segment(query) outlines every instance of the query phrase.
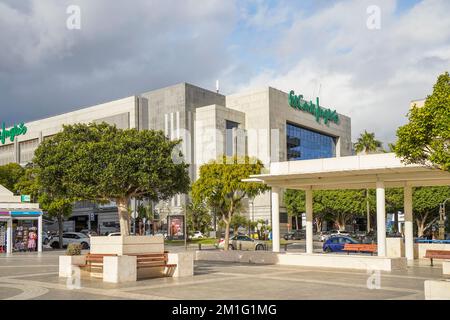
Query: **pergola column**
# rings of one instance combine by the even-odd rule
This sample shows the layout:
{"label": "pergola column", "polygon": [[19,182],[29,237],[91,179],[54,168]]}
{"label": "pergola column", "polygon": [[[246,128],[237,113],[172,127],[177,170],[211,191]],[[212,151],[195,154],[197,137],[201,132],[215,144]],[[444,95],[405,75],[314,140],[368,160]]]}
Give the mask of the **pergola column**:
{"label": "pergola column", "polygon": [[38,242],[37,244],[37,248],[38,252],[42,252],[42,239],[43,232],[42,225],[42,216],[41,214],[38,218],[37,238]]}
{"label": "pergola column", "polygon": [[13,244],[12,239],[13,232],[12,231],[13,226],[12,219],[8,219],[7,222],[7,234],[6,232],[7,241],[6,246],[7,250],[7,254],[11,254],[12,252],[12,248]]}
{"label": "pergola column", "polygon": [[376,181],[376,194],[377,228],[377,236],[378,252],[378,256],[386,256],[386,223],[385,200],[385,186],[384,181]]}
{"label": "pergola column", "polygon": [[280,188],[276,187],[272,187],[271,197],[272,223],[272,242],[273,252],[280,252],[280,229],[279,202],[279,198]]}
{"label": "pergola column", "polygon": [[414,252],[413,229],[413,221],[412,192],[412,188],[410,185],[406,184],[404,188],[404,214],[405,224],[404,228],[405,240],[405,257],[409,260],[414,260]]}
{"label": "pergola column", "polygon": [[313,201],[312,190],[310,186],[309,188],[305,190],[305,198],[306,220],[306,253],[312,254],[313,252]]}

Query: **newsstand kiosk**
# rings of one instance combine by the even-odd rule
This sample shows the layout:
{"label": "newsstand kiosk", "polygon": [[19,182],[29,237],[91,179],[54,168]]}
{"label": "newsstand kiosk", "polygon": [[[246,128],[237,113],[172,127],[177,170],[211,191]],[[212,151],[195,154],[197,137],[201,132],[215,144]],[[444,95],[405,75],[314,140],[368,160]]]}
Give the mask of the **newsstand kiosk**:
{"label": "newsstand kiosk", "polygon": [[39,203],[30,203],[28,197],[16,196],[10,191],[0,184],[0,253],[6,253],[10,254],[14,251],[42,251],[42,212],[39,208]]}

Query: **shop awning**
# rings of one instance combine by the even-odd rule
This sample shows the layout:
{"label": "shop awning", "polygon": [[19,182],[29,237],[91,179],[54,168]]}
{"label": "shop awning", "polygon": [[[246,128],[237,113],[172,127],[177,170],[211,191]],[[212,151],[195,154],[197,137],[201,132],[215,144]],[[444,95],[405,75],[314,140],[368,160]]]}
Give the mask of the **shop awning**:
{"label": "shop awning", "polygon": [[0,218],[3,217],[13,217],[11,218],[20,217],[38,217],[42,215],[43,214],[42,211],[33,210],[31,211],[20,210],[18,211],[0,211]]}

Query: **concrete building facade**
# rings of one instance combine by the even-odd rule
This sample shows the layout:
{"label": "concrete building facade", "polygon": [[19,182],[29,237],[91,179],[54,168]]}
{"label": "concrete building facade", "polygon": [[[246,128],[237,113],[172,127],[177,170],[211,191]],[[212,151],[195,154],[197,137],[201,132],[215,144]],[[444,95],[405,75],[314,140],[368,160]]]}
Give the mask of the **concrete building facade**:
{"label": "concrete building facade", "polygon": [[[0,165],[12,162],[16,162],[24,165],[32,160],[34,151],[42,141],[59,132],[65,124],[97,122],[106,122],[124,129],[130,128],[162,130],[169,139],[182,139],[182,148],[185,159],[190,165],[190,175],[192,182],[197,179],[199,166],[221,156],[246,155],[260,159],[268,168],[272,162],[330,157],[348,156],[352,154],[351,131],[351,119],[319,105],[319,100],[306,102],[302,96],[295,96],[294,92],[287,93],[270,87],[238,94],[224,95],[186,83],[176,85],[151,91],[41,120],[25,123],[26,132],[14,131],[18,133],[13,139],[9,138],[0,141]],[[118,220],[114,203],[107,205],[99,205],[86,202],[76,203],[74,212],[75,222],[73,229],[90,228],[92,222],[99,226],[106,225],[100,233],[112,232]],[[246,202],[243,214],[254,220],[263,219],[270,223],[271,215],[271,200],[270,191]],[[183,207],[189,200],[187,195],[179,195],[165,203],[158,203],[155,208],[163,221],[167,215],[183,215]],[[283,230],[287,227],[287,212],[280,200],[280,225]],[[3,129],[3,135],[12,127]]]}

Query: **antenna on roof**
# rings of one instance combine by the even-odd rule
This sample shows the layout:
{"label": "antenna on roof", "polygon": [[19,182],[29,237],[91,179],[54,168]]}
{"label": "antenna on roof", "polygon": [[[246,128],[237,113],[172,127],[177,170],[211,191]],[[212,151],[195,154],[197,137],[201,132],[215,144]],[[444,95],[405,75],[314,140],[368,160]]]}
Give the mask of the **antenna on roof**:
{"label": "antenna on roof", "polygon": [[319,88],[317,96],[318,97],[320,98],[321,84],[320,82],[319,87]]}
{"label": "antenna on roof", "polygon": [[219,80],[216,80],[216,92],[219,93]]}

